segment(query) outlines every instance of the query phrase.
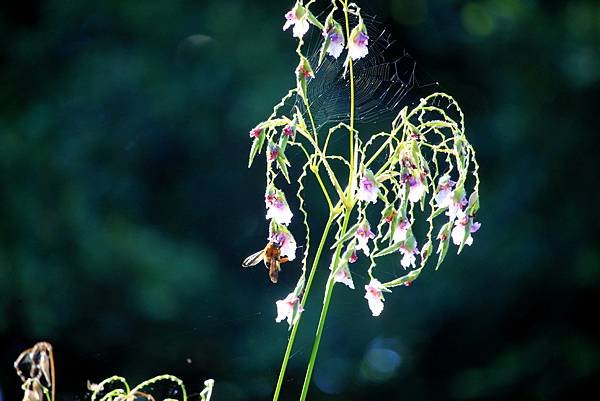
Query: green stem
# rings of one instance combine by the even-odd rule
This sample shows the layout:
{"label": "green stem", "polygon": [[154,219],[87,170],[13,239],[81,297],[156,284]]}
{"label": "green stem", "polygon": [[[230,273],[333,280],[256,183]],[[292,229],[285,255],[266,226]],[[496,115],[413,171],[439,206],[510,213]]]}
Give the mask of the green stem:
{"label": "green stem", "polygon": [[[327,282],[326,291],[317,329],[304,381],[300,398],[300,401],[305,401],[310,383],[318,351],[331,298],[334,285],[333,279],[335,270],[339,262],[342,246],[341,242],[336,249],[333,266]],[[346,232],[349,220],[351,214],[351,210],[346,210],[346,215],[345,215],[341,231],[340,237],[344,236]]]}
{"label": "green stem", "polygon": [[[334,212],[330,210],[330,214],[324,229],[312,266],[305,288],[301,303],[304,308],[305,303],[306,303],[311,286],[316,270],[318,264],[330,229],[335,217]],[[295,338],[302,315],[301,313],[298,321],[293,325],[285,352],[276,387],[275,392],[273,397],[273,401],[277,401],[280,393],[288,362],[290,358]]]}
{"label": "green stem", "polygon": [[[352,196],[354,189],[355,174],[357,173],[354,143],[354,131],[355,109],[355,90],[353,68],[353,60],[349,56],[348,60],[350,84],[350,124],[349,147],[350,166],[351,166],[349,177],[348,193],[347,195],[349,199]],[[348,41],[350,40],[350,31],[348,9],[348,4],[347,0],[342,2],[345,19],[346,36]]]}

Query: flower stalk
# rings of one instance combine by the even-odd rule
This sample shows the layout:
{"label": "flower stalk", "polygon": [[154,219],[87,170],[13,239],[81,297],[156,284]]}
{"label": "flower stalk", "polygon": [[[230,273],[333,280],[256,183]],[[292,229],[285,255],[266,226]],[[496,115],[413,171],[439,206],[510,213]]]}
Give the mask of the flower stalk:
{"label": "flower stalk", "polygon": [[[473,218],[479,207],[477,164],[474,150],[464,135],[464,117],[455,99],[443,93],[434,93],[424,98],[414,107],[403,107],[393,122],[390,130],[372,135],[364,143],[355,127],[356,115],[356,73],[363,63],[368,66],[371,55],[369,33],[358,6],[345,0],[332,0],[332,9],[323,23],[309,10],[314,1],[297,0],[295,5],[285,16],[284,30],[293,27],[292,34],[298,41],[296,49],[299,61],[294,72],[295,85],[274,108],[270,117],[250,131],[252,142],[249,165],[265,146],[267,187],[265,198],[267,220],[271,220],[268,250],[274,248],[265,259],[273,271],[279,272],[279,264],[294,260],[295,254],[293,213],[284,193],[274,184],[280,173],[288,183],[293,183],[291,164],[285,153],[291,147],[298,147],[307,159],[298,180],[299,188],[297,194],[306,232],[306,242],[301,274],[295,289],[277,303],[277,322],[288,320],[290,333],[272,401],[278,401],[286,371],[302,316],[334,222],[338,225],[334,239],[330,269],[323,296],[323,302],[299,400],[306,400],[324,329],[335,284],[343,283],[352,291],[355,287],[350,269],[360,269],[362,258],[370,260],[364,298],[373,316],[380,316],[384,310],[384,292],[389,293],[392,288],[409,284],[417,278],[432,254],[437,240],[438,268],[451,245],[458,246],[458,252],[473,242],[473,235],[482,225]],[[337,59],[346,53],[339,77],[349,90],[348,120],[330,128],[322,147],[312,107],[310,88],[314,80],[320,79],[319,68],[327,57]],[[318,183],[329,211],[311,267],[307,269],[311,228],[305,206],[303,181],[308,175],[308,169]],[[375,276],[376,259],[395,254],[404,273],[400,278],[382,283]],[[348,149],[341,154],[331,154],[328,146],[334,133],[343,129],[348,131]],[[322,43],[317,54],[304,55],[302,51],[305,36],[312,28],[318,30]],[[429,224],[423,240],[418,223],[419,219]],[[296,102],[289,112],[282,111],[295,95]],[[381,220],[375,221],[372,210],[380,210]],[[341,23],[334,19],[339,9],[344,15]],[[326,177],[321,175],[321,166],[325,169]],[[435,237],[434,227],[441,227]]]}

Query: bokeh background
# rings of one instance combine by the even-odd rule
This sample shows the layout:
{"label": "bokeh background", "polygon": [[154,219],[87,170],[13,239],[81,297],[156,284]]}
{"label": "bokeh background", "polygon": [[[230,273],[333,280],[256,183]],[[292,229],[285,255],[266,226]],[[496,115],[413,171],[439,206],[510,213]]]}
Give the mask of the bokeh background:
{"label": "bokeh background", "polygon": [[[216,378],[215,401],[269,400],[287,338],[287,324],[275,324],[274,301],[286,295],[297,276],[288,265],[279,285],[271,285],[263,269],[242,272],[239,261],[264,245],[263,165],[247,170],[248,132],[293,84],[294,40],[280,29],[292,1],[224,0],[81,1],[25,0],[1,4],[0,26],[0,400],[18,400],[20,384],[11,366],[18,353],[40,339],[53,342],[56,357],[59,400],[86,399],[85,383],[120,373],[135,382],[166,371],[181,376],[195,392],[206,377]],[[482,180],[480,221],[484,223],[473,244],[459,257],[450,257],[439,271],[427,270],[411,287],[398,289],[386,299],[386,311],[377,319],[371,317],[363,297],[361,265],[356,266],[358,290],[336,289],[317,364],[309,400],[571,400],[596,384],[600,373],[600,339],[597,322],[600,279],[597,142],[600,89],[600,5],[597,1],[485,0],[376,0],[361,4],[389,28],[396,39],[418,62],[418,71],[436,80],[462,103],[469,136],[478,151]],[[320,295],[309,303],[283,390],[282,400],[293,400],[299,393],[320,303]],[[316,285],[323,285],[328,269],[320,269]]]}

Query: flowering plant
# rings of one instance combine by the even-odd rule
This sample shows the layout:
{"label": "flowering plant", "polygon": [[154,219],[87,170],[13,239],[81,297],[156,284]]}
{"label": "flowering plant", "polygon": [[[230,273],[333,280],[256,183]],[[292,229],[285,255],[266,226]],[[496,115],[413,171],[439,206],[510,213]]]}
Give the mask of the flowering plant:
{"label": "flowering plant", "polygon": [[[280,251],[269,256],[271,264],[280,262],[278,258],[294,259],[296,252],[291,223],[295,215],[277,183],[281,180],[298,182],[297,198],[306,236],[300,277],[294,290],[277,303],[277,322],[287,321],[291,331],[274,397],[277,401],[298,327],[311,287],[312,282],[328,240],[333,237],[330,271],[323,300],[323,305],[300,399],[305,400],[335,283],[342,283],[351,289],[355,288],[350,267],[368,272],[369,282],[364,285],[366,303],[374,317],[384,312],[384,294],[399,286],[408,285],[418,277],[433,254],[437,254],[436,269],[441,265],[452,243],[459,252],[474,241],[472,235],[481,225],[473,219],[479,207],[478,185],[478,166],[473,148],[465,136],[463,113],[455,100],[447,94],[438,92],[423,98],[417,103],[400,109],[387,132],[360,133],[356,127],[355,69],[368,60],[371,44],[367,26],[357,5],[346,0],[333,0],[331,9],[322,24],[309,8],[316,2],[299,0],[286,15],[285,31],[293,25],[293,36],[299,39],[296,51],[299,61],[295,71],[295,85],[274,108],[272,114],[250,131],[251,145],[249,167],[266,144],[266,218],[271,221],[268,240]],[[337,74],[349,90],[348,119],[320,133],[314,117],[311,89],[320,79],[320,66],[328,58],[345,59]],[[310,175],[317,181],[329,211],[316,251],[311,254],[308,212],[305,207],[305,181]],[[383,257],[397,258],[404,274],[388,281],[377,278],[377,260]],[[304,36],[316,29],[323,41],[316,55],[303,54]],[[298,177],[292,177],[287,151],[294,146],[306,157]],[[345,136],[348,149],[340,154],[330,152],[331,137]],[[287,113],[283,108],[290,99],[297,101]],[[307,266],[309,255],[313,256],[311,267]]]}

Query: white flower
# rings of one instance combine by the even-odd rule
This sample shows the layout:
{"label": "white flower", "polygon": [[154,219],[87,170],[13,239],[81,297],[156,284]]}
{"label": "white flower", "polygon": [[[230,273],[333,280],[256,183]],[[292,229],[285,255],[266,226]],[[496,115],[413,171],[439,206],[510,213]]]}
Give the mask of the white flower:
{"label": "white flower", "polygon": [[293,36],[298,38],[302,38],[307,32],[309,28],[309,24],[308,20],[306,16],[306,9],[301,5],[297,3],[294,8],[285,14],[286,22],[283,27],[284,31],[293,25]]}
{"label": "white flower", "polygon": [[345,266],[340,267],[336,273],[334,277],[334,281],[342,283],[352,289],[355,289],[351,275],[347,265],[343,265]]}
{"label": "white flower", "polygon": [[407,238],[407,234],[411,226],[411,222],[409,220],[405,219],[401,219],[398,223],[394,231],[393,240],[394,243],[398,243],[406,240]]}
{"label": "white flower", "polygon": [[280,322],[286,319],[290,326],[294,324],[298,320],[300,315],[303,311],[302,305],[300,303],[300,299],[294,292],[288,294],[286,298],[276,301],[277,313],[276,322]]}
{"label": "white flower", "polygon": [[401,246],[400,251],[402,255],[401,264],[405,269],[411,266],[414,268],[416,267],[415,262],[416,264],[416,257],[415,255],[419,254],[419,252],[417,248],[412,249],[412,250],[406,247],[402,247]]}
{"label": "white flower", "polygon": [[340,56],[345,46],[344,39],[342,34],[336,32],[332,32],[329,36],[330,40],[329,46],[327,50],[327,53],[332,56],[336,59]]}
{"label": "white flower", "polygon": [[384,298],[382,294],[382,286],[380,282],[376,279],[371,279],[370,283],[364,287],[366,292],[364,298],[367,299],[369,307],[371,311],[373,316],[379,316],[383,310],[384,306]]}
{"label": "white flower", "polygon": [[[351,261],[355,254],[355,246],[354,242],[351,242],[347,249],[338,261],[339,265],[335,273],[334,278],[334,282],[339,282],[344,284],[350,288],[355,289],[351,274],[349,268],[349,262],[352,263]],[[335,256],[334,254],[332,262],[330,265],[330,270],[333,270],[334,266]]]}
{"label": "white flower", "polygon": [[452,239],[454,244],[460,246],[465,236],[468,224],[470,227],[468,236],[465,241],[465,244],[470,246],[473,242],[473,238],[471,234],[479,230],[481,224],[478,222],[474,222],[472,217],[469,217],[461,210],[457,216],[454,227],[451,233]]}
{"label": "white flower", "polygon": [[456,182],[451,180],[449,176],[445,175],[446,176],[441,177],[438,184],[437,191],[435,198],[436,203],[439,208],[445,208],[450,207],[453,202],[452,200],[454,193],[453,188],[456,184]]}
{"label": "white flower", "polygon": [[363,24],[360,24],[354,28],[350,35],[350,38],[348,46],[348,54],[352,60],[356,60],[360,59],[364,57],[368,54],[368,41],[369,37],[367,36],[366,31]]}
{"label": "white flower", "polygon": [[268,240],[279,244],[281,256],[286,256],[290,262],[296,258],[296,250],[297,246],[294,238],[290,232],[283,226],[277,224],[277,231],[270,233]]}
{"label": "white flower", "polygon": [[364,174],[359,178],[359,181],[357,197],[360,200],[368,202],[376,203],[379,191],[377,182],[373,174],[370,170],[366,170]]}
{"label": "white flower", "polygon": [[375,238],[375,234],[370,231],[370,227],[369,222],[365,220],[359,227],[356,232],[355,236],[357,240],[356,250],[362,250],[365,255],[368,256],[370,255],[370,250],[368,244],[369,239]]}
{"label": "white flower", "polygon": [[461,214],[464,214],[463,209],[468,204],[466,197],[463,196],[459,201],[455,199],[456,195],[453,190],[450,200],[449,208],[445,215],[449,216],[450,222],[457,218],[460,218]]}
{"label": "white flower", "polygon": [[416,178],[411,175],[408,179],[408,183],[410,187],[409,190],[409,194],[408,199],[413,203],[419,202],[425,193],[426,188],[420,176]]}
{"label": "white flower", "polygon": [[285,198],[285,195],[281,191],[274,189],[270,189],[265,196],[265,202],[267,210],[266,219],[271,219],[275,220],[278,224],[287,225],[291,222],[293,215]]}

